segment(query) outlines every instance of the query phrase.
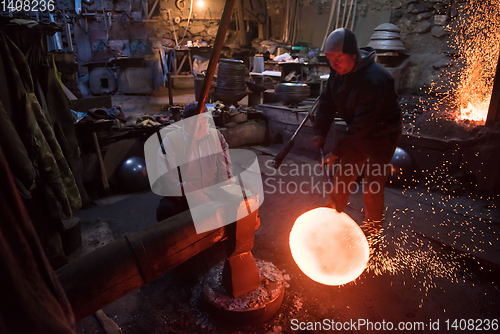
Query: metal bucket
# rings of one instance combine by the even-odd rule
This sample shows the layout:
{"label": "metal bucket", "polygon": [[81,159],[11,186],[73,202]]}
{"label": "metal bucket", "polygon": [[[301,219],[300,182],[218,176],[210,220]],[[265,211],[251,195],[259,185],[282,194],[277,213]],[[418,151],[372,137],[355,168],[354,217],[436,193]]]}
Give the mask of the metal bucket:
{"label": "metal bucket", "polygon": [[290,104],[294,103],[297,104],[305,100],[310,94],[310,88],[307,84],[295,83],[282,83],[277,85],[275,89],[275,94],[279,100],[286,104]]}
{"label": "metal bucket", "polygon": [[246,67],[242,60],[225,59],[221,59],[218,64],[217,77],[217,85],[214,94],[216,98],[228,104],[237,104],[237,102],[247,95],[246,88]]}

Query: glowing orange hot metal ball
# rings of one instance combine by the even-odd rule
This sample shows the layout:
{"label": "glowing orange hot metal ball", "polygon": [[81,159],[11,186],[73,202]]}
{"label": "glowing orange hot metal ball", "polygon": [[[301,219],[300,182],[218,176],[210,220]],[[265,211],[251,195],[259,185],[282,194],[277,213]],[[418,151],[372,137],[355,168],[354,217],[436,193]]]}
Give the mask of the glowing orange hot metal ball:
{"label": "glowing orange hot metal ball", "polygon": [[335,210],[330,208],[318,208],[309,211],[298,217],[291,231],[289,240],[292,256],[301,270],[314,281],[327,285],[341,285],[352,281],[358,277],[366,268],[369,257],[369,248],[367,240],[359,226],[346,213],[339,213]]}

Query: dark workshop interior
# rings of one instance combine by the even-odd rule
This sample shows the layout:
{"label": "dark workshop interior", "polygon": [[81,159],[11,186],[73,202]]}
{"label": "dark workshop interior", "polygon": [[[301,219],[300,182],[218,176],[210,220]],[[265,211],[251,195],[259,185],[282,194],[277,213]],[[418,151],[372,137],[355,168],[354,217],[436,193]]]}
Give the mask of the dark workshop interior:
{"label": "dark workshop interior", "polygon": [[[0,2],[0,166],[1,170],[0,271],[0,333],[154,334],[169,333],[365,333],[372,332],[445,333],[499,330],[500,310],[500,0],[6,0]],[[324,155],[314,148],[316,112],[334,70],[324,50],[331,31],[345,27],[355,34],[358,46],[375,52],[375,61],[392,76],[401,109],[402,135],[391,161],[391,174],[385,184],[383,229],[375,246],[363,234],[365,210],[362,186],[366,171],[360,171],[343,215],[301,216],[325,208],[332,176],[321,165]],[[166,143],[180,145],[185,159],[208,117],[206,130],[220,150],[212,154],[232,166],[215,196],[193,209],[189,193],[182,162],[175,162],[174,175],[181,194],[166,194],[161,169],[172,153]],[[334,118],[324,149],[329,153],[350,128],[343,118]],[[354,270],[352,250],[360,251],[359,273],[339,283],[326,283],[319,277],[338,278],[336,270]],[[168,197],[188,199],[172,205],[167,219],[157,218],[157,207]],[[198,114],[200,124],[190,129],[188,116]],[[329,229],[342,224],[349,227],[344,234]],[[200,167],[211,162],[203,159],[198,145]]]}

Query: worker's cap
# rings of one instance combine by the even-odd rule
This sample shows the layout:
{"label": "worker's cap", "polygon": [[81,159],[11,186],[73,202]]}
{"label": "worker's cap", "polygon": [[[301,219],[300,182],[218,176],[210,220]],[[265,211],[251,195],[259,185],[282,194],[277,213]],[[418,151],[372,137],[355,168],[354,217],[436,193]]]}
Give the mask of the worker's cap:
{"label": "worker's cap", "polygon": [[[198,104],[197,100],[186,105],[182,113],[182,118],[184,119],[193,116],[198,115],[197,111],[198,105]],[[202,114],[202,118],[207,118],[205,117],[211,118],[211,116],[206,107],[206,105]]]}
{"label": "worker's cap", "polygon": [[344,28],[340,28],[333,31],[328,37],[326,41],[324,52],[329,53],[339,52],[347,54],[358,54],[359,51],[356,38],[353,32],[348,29]]}

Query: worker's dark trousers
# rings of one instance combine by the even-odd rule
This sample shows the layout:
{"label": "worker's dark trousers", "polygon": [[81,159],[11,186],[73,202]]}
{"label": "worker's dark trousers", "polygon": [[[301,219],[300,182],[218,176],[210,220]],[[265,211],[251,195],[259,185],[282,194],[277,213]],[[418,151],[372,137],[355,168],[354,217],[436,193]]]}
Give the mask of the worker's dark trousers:
{"label": "worker's dark trousers", "polygon": [[[365,208],[365,222],[382,221],[384,210],[384,189],[387,179],[390,175],[392,168],[390,164],[395,147],[391,154],[390,149],[384,156],[376,157],[370,157],[360,158],[360,155],[354,156],[347,155],[342,157],[339,163],[334,167],[335,173],[333,180],[333,191],[329,194],[329,198],[326,205],[335,209],[339,212],[343,212],[350,196],[351,192],[359,191],[363,191],[363,197]],[[364,166],[364,177],[362,182],[357,183],[356,179],[363,169]]]}

